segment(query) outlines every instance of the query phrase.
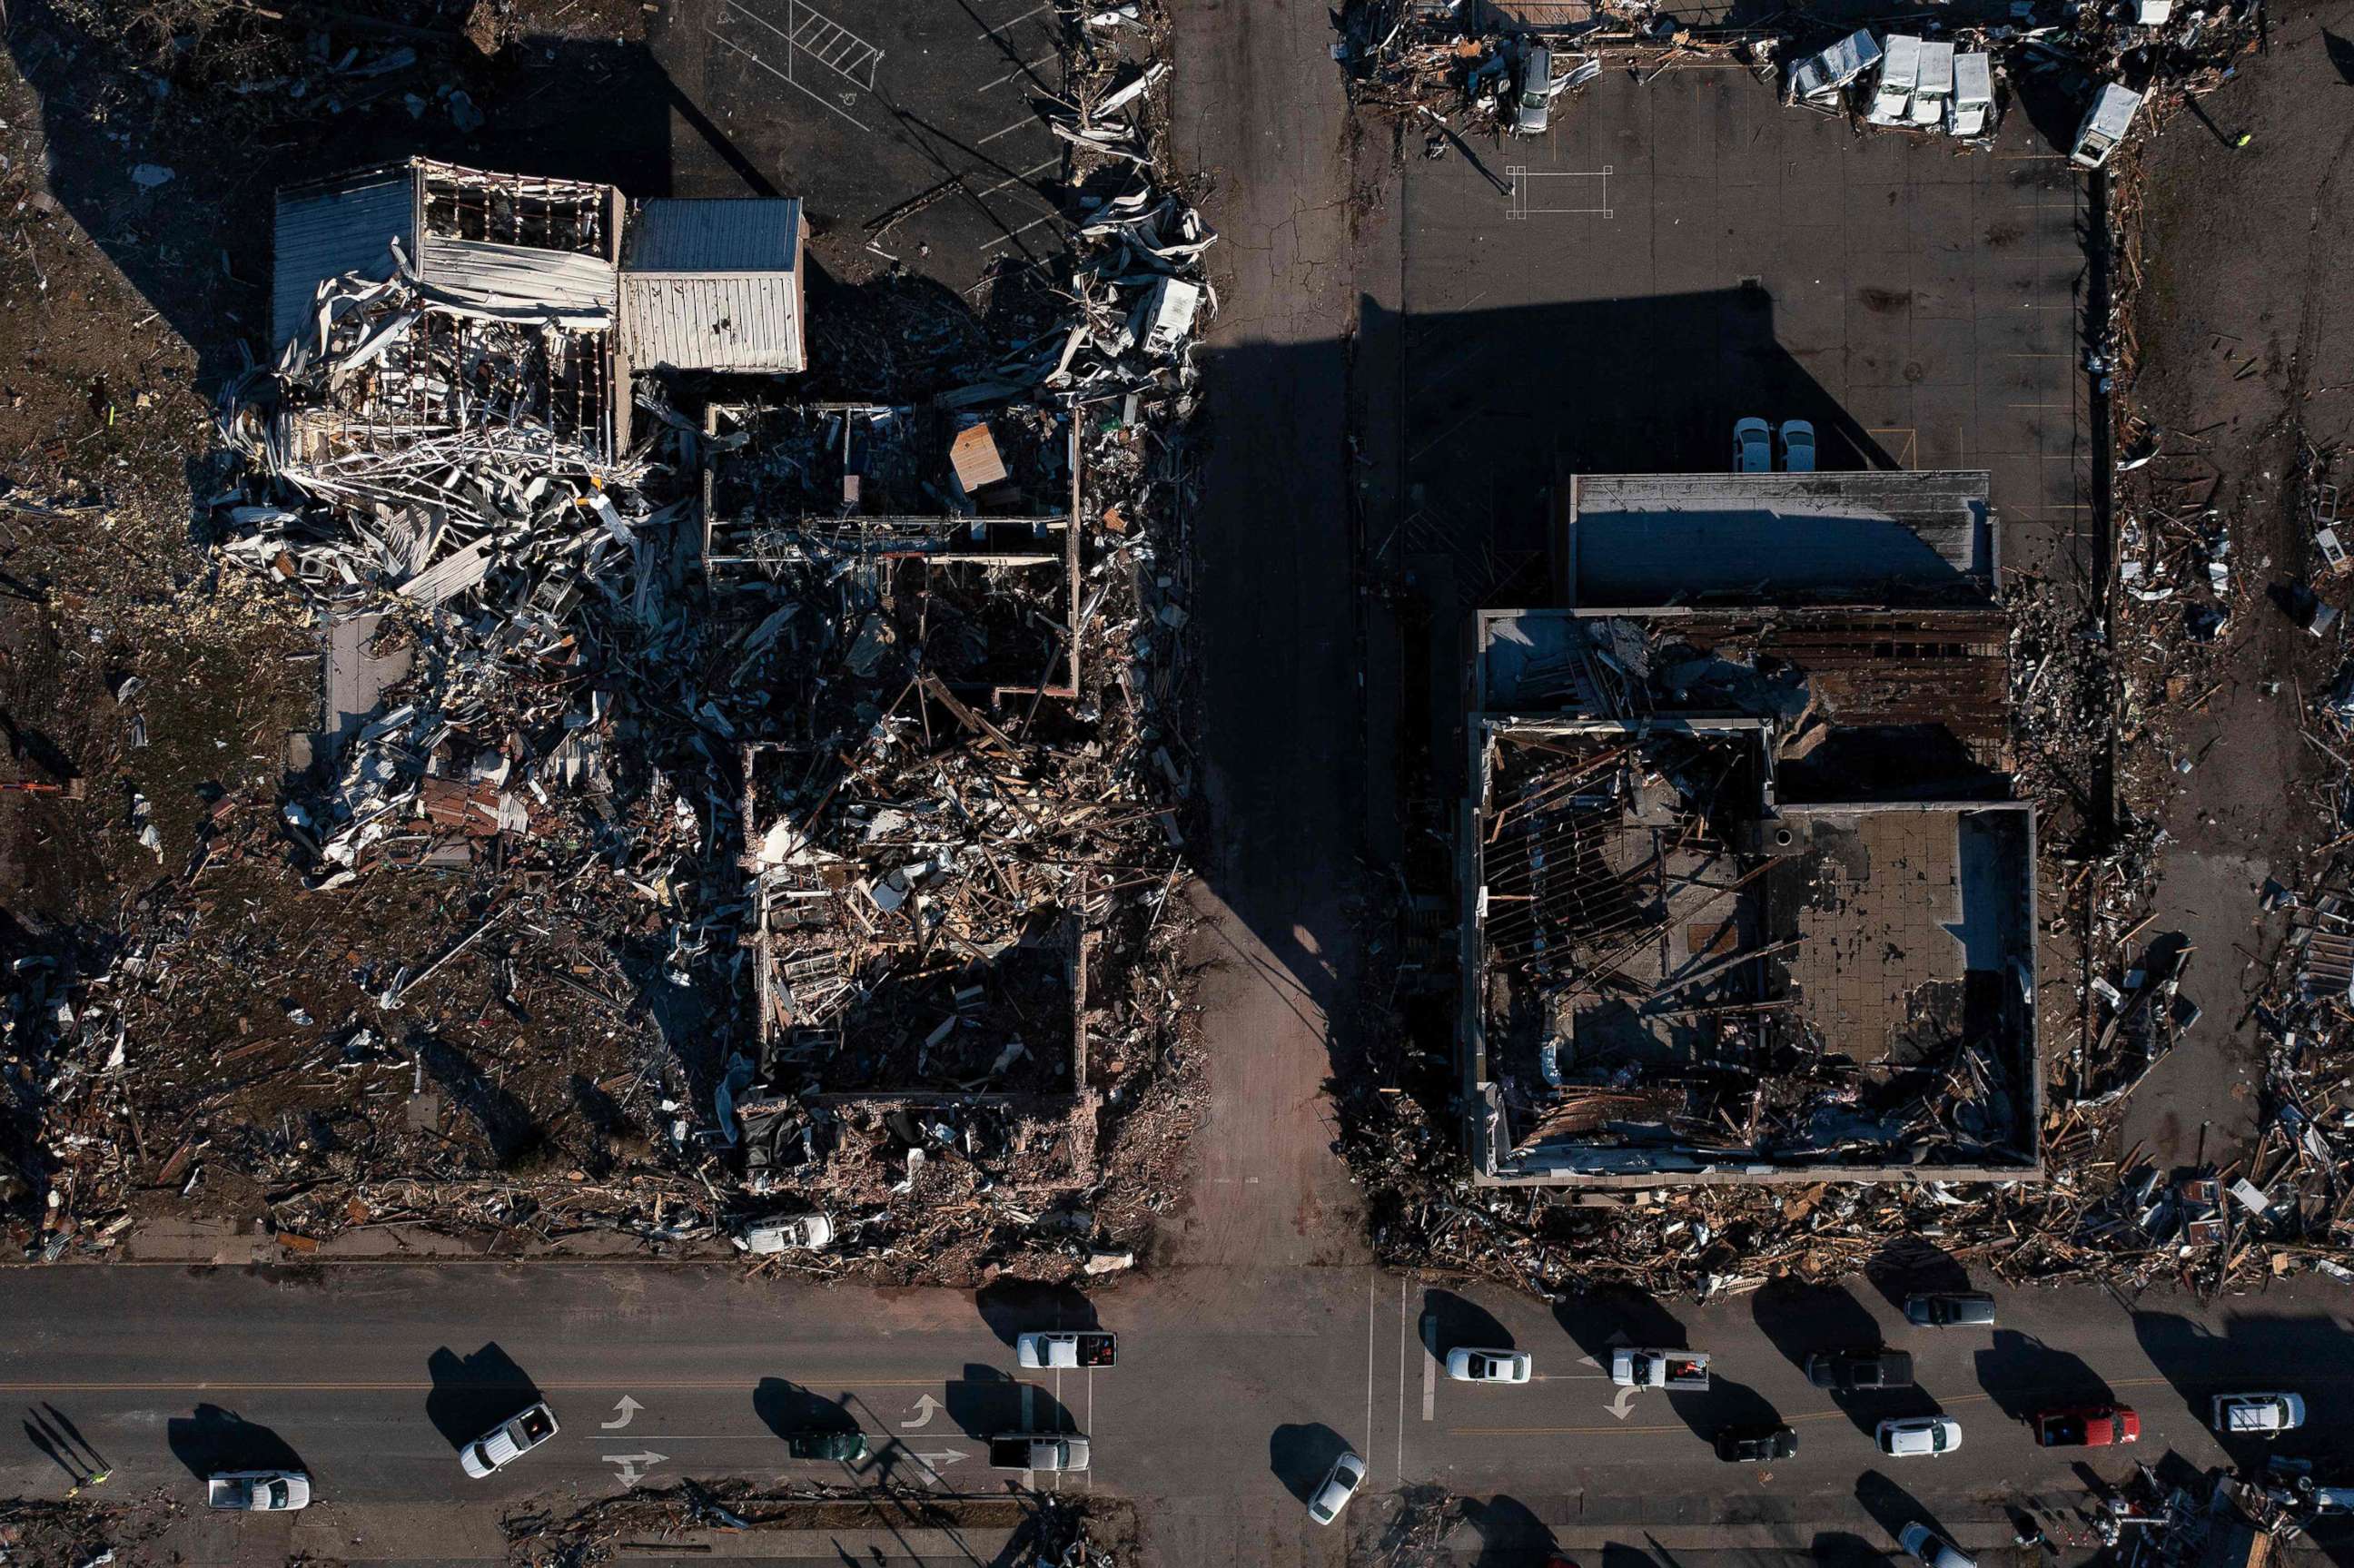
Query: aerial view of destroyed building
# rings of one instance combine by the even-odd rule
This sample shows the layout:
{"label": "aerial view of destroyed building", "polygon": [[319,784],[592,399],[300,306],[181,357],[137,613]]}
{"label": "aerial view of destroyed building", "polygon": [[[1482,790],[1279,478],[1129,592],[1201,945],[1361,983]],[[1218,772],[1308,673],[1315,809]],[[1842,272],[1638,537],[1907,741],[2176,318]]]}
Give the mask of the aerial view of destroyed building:
{"label": "aerial view of destroyed building", "polygon": [[2354,1562],[2354,0],[1961,0],[1787,8],[1743,0],[16,0],[0,7],[0,1565],[780,1562],[1050,1568],[2223,1567]]}

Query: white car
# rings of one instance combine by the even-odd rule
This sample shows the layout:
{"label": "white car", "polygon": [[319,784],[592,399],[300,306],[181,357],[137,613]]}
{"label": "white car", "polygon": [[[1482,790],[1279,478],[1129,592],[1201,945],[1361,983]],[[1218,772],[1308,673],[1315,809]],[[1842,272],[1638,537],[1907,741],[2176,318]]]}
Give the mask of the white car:
{"label": "white car", "polygon": [[1924,1523],[1914,1522],[1905,1526],[1899,1535],[1899,1546],[1926,1568],[1978,1568],[1977,1560]]}
{"label": "white car", "polygon": [[1454,1381],[1471,1383],[1525,1383],[1532,1378],[1532,1360],[1529,1353],[1511,1351],[1458,1348],[1449,1351],[1445,1363],[1447,1377]]}
{"label": "white car", "polygon": [[1764,418],[1750,417],[1737,419],[1734,430],[1734,471],[1737,473],[1755,473],[1770,472],[1773,468],[1773,443],[1770,427]]}
{"label": "white car", "polygon": [[1877,1427],[1877,1438],[1882,1453],[1893,1457],[1934,1456],[1950,1452],[1961,1446],[1962,1436],[1959,1422],[1946,1415],[1883,1419]]}
{"label": "white car", "polygon": [[239,1511],[292,1511],[306,1508],[313,1499],[309,1478],[301,1472],[268,1470],[219,1473],[207,1478],[207,1503],[211,1508]]}
{"label": "white car", "polygon": [[461,1449],[461,1466],[468,1477],[484,1478],[551,1439],[559,1428],[549,1406],[542,1403],[534,1404]]}
{"label": "white car", "polygon": [[815,1213],[787,1220],[767,1222],[747,1227],[735,1240],[736,1246],[755,1255],[769,1255],[794,1250],[820,1250],[829,1244],[835,1234],[832,1220],[824,1213]]}
{"label": "white car", "polygon": [[1335,1462],[1310,1500],[1309,1509],[1311,1519],[1320,1525],[1330,1525],[1348,1505],[1367,1473],[1366,1462],[1352,1451],[1345,1451]]}
{"label": "white car", "polygon": [[2225,1436],[2270,1437],[2302,1425],[2306,1416],[2303,1398],[2293,1393],[2221,1394],[2213,1399],[2211,1424],[2215,1431]]}
{"label": "white car", "polygon": [[1816,436],[1811,422],[1801,419],[1784,421],[1779,431],[1779,442],[1782,457],[1781,466],[1785,471],[1792,473],[1811,473],[1816,470]]}

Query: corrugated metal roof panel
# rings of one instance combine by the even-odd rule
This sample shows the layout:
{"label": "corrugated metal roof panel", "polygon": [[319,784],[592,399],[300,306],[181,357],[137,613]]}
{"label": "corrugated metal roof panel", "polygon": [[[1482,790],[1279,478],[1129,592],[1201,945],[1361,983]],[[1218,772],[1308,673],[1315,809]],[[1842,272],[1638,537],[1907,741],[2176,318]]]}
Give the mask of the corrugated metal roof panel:
{"label": "corrugated metal roof panel", "polygon": [[623,259],[624,271],[663,273],[733,274],[792,272],[799,268],[802,204],[794,198],[659,198],[643,201],[633,215]]}
{"label": "corrugated metal roof panel", "polygon": [[304,329],[320,282],[356,271],[376,280],[392,276],[391,243],[397,239],[410,256],[416,255],[411,173],[405,164],[356,175],[354,183],[330,190],[313,188],[281,196],[277,202],[274,232],[271,323],[273,346],[281,346]]}
{"label": "corrugated metal roof panel", "polygon": [[801,279],[796,275],[716,277],[652,276],[623,272],[620,288],[622,340],[630,364],[638,370],[658,367],[756,373],[799,372],[806,367],[801,329]]}
{"label": "corrugated metal roof panel", "polygon": [[423,281],[438,292],[485,309],[560,316],[580,324],[602,324],[610,322],[614,301],[615,270],[601,258],[521,246],[429,236],[424,239],[419,270]]}

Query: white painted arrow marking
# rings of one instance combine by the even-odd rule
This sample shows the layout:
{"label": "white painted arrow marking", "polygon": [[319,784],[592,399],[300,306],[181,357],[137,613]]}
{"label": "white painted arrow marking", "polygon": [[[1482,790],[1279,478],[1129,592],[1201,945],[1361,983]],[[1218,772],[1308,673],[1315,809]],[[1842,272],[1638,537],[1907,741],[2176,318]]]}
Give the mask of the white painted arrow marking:
{"label": "white painted arrow marking", "polygon": [[637,1486],[643,1478],[644,1472],[666,1461],[667,1457],[657,1453],[645,1451],[632,1454],[601,1456],[602,1462],[616,1466],[618,1483],[626,1489]]}
{"label": "white painted arrow marking", "polygon": [[966,1451],[952,1448],[937,1452],[911,1451],[914,1457],[934,1469],[941,1469],[968,1458],[971,1456]]}
{"label": "white painted arrow marking", "polygon": [[628,1426],[636,1413],[645,1408],[631,1397],[625,1394],[616,1404],[617,1419],[599,1424],[601,1430],[619,1430]]}
{"label": "white painted arrow marking", "polygon": [[899,1423],[903,1429],[916,1429],[927,1426],[942,1407],[933,1397],[927,1393],[918,1397],[916,1418]]}
{"label": "white painted arrow marking", "polygon": [[1607,1406],[1614,1417],[1623,1422],[1631,1413],[1631,1402],[1640,1391],[1633,1386],[1621,1389]]}

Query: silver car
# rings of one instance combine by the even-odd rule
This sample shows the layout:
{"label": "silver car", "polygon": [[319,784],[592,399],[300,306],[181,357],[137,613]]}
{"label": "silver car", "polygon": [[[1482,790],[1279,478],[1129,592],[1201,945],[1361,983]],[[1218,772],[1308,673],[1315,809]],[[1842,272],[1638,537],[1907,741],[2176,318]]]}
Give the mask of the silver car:
{"label": "silver car", "polygon": [[1552,61],[1549,48],[1533,44],[1523,53],[1515,86],[1511,130],[1520,134],[1535,135],[1543,133],[1548,127],[1552,86]]}
{"label": "silver car", "polygon": [[1914,1522],[1904,1526],[1899,1536],[1899,1546],[1926,1568],[1978,1568],[1977,1560],[1925,1523]]}
{"label": "silver car", "polygon": [[1310,1514],[1318,1525],[1330,1525],[1348,1505],[1367,1473],[1366,1462],[1352,1451],[1345,1451],[1334,1463],[1324,1480],[1312,1495],[1309,1504]]}
{"label": "silver car", "polygon": [[1739,473],[1759,473],[1771,471],[1773,467],[1773,448],[1771,428],[1763,418],[1745,417],[1736,420],[1734,429],[1734,452],[1733,471]]}
{"label": "silver car", "polygon": [[1962,1432],[1958,1422],[1946,1415],[1883,1419],[1877,1426],[1878,1444],[1882,1453],[1893,1457],[1928,1457],[1950,1453],[1961,1446]]}

